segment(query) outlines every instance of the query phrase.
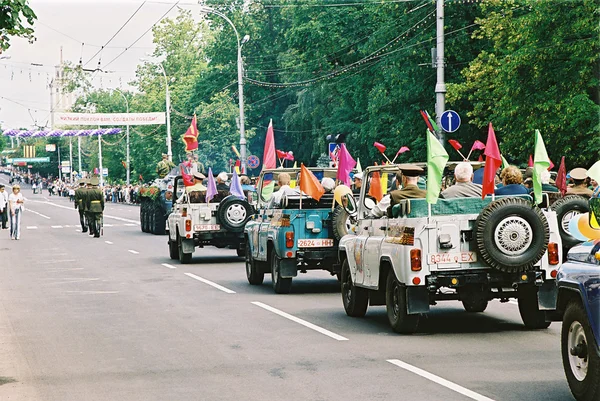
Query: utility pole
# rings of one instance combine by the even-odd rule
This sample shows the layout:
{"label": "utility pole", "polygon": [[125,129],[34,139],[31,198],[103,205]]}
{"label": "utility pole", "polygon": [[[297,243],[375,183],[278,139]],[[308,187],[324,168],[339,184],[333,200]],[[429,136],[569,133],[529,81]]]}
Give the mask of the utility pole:
{"label": "utility pole", "polygon": [[446,90],[445,77],[444,40],[444,0],[436,0],[436,59],[437,81],[435,88],[436,98],[435,110],[436,116],[436,121],[439,128],[438,135],[439,139],[443,146],[445,141],[443,132],[440,121],[441,116],[445,110],[445,96]]}

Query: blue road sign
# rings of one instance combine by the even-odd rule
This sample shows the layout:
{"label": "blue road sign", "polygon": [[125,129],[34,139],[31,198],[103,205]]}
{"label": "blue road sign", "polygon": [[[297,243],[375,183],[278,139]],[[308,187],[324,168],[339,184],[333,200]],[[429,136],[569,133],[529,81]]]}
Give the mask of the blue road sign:
{"label": "blue road sign", "polygon": [[446,110],[441,116],[440,120],[440,124],[443,130],[450,133],[456,131],[460,127],[461,121],[459,114],[452,110]]}
{"label": "blue road sign", "polygon": [[328,146],[329,154],[331,154],[335,152],[336,148],[338,145],[335,143],[329,143]]}
{"label": "blue road sign", "polygon": [[260,161],[258,157],[254,155],[250,155],[247,159],[247,164],[249,168],[254,169],[258,167],[260,163]]}

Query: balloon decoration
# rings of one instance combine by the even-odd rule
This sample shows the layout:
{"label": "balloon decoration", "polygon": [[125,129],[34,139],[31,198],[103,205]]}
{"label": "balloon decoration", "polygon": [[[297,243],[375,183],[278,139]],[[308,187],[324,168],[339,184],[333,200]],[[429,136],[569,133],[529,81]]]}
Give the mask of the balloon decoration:
{"label": "balloon decoration", "polygon": [[588,241],[588,238],[582,234],[579,230],[578,225],[580,215],[576,216],[575,216],[569,221],[568,230],[569,234],[575,238],[580,241]]}
{"label": "balloon decoration", "polygon": [[578,230],[586,240],[593,240],[600,239],[600,229],[595,229],[590,226],[589,213],[585,213],[575,217],[577,221],[577,226]]}
{"label": "balloon decoration", "polygon": [[345,195],[352,195],[352,191],[348,186],[344,185],[339,185],[335,188],[334,193],[334,198],[337,203],[343,206],[342,200]]}

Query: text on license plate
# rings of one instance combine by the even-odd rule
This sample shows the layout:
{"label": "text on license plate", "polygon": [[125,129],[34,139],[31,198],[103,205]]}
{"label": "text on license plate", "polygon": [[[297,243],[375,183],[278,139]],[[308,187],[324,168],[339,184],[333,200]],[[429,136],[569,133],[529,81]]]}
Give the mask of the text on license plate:
{"label": "text on license plate", "polygon": [[334,243],[333,239],[299,239],[298,242],[298,247],[301,248],[324,247],[333,247]]}
{"label": "text on license plate", "polygon": [[475,252],[453,252],[451,253],[436,253],[428,255],[428,260],[429,264],[442,264],[465,263],[473,263],[477,261],[477,256]]}
{"label": "text on license plate", "polygon": [[216,224],[217,225],[195,225],[194,228],[195,231],[219,231],[220,229],[220,225]]}

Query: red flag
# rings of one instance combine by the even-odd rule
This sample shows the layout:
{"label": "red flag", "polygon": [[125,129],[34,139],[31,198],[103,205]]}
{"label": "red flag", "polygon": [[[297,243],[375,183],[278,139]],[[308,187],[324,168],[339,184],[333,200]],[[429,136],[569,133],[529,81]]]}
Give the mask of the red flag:
{"label": "red flag", "polygon": [[447,141],[454,149],[458,151],[458,150],[462,148],[462,146],[457,140],[451,139]]}
{"label": "red flag", "polygon": [[551,160],[549,160],[550,164],[548,168],[548,171],[553,170],[551,169],[555,166]]}
{"label": "red flag", "polygon": [[277,158],[280,159],[285,159],[286,155],[286,153],[285,152],[280,150],[276,150]]}
{"label": "red flag", "polygon": [[285,159],[290,161],[294,161],[294,156],[292,151],[288,151],[285,155]]}
{"label": "red flag", "polygon": [[428,129],[432,132],[435,132],[431,123],[428,115],[425,111],[421,110],[420,109],[420,114],[421,114],[426,124]]}
{"label": "red flag", "polygon": [[483,157],[481,154],[478,158],[478,162],[483,162]]}
{"label": "red flag", "polygon": [[379,152],[384,153],[386,150],[387,149],[386,146],[378,142],[375,142],[374,145],[378,150]]}
{"label": "red flag", "polygon": [[125,161],[121,161],[122,164],[125,169],[127,169],[127,165]]}
{"label": "red flag", "polygon": [[194,114],[192,121],[188,129],[184,135],[183,135],[182,139],[186,146],[185,150],[189,151],[198,150],[198,143],[197,139],[198,135],[197,122],[196,115]]}
{"label": "red flag", "polygon": [[495,178],[497,170],[502,166],[502,159],[493,128],[492,123],[489,124],[488,135],[485,151],[486,160],[484,169],[484,173],[482,185],[482,200],[488,194],[494,194],[495,188]]}
{"label": "red flag", "polygon": [[138,178],[139,181],[143,182],[144,180],[142,174],[140,174]]}
{"label": "red flag", "polygon": [[192,186],[194,185],[193,178],[192,180],[192,175],[188,174],[184,171],[183,166],[180,166],[180,169],[184,184],[185,187]]}
{"label": "red flag", "polygon": [[274,133],[272,119],[269,124],[266,136],[265,146],[263,156],[263,169],[274,169],[277,167],[276,160],[276,155],[274,137]]}
{"label": "red flag", "polygon": [[529,156],[528,167],[533,167],[534,165],[532,155],[530,154]]}
{"label": "red flag", "polygon": [[565,164],[565,158],[566,157],[562,156],[555,183],[560,192],[563,196],[566,194],[567,190],[566,167]]}
{"label": "red flag", "polygon": [[396,155],[398,155],[408,151],[410,151],[410,149],[406,146],[402,146],[399,150]]}
{"label": "red flag", "polygon": [[478,140],[476,140],[473,144],[471,151],[476,150],[484,150],[485,148],[485,144]]}
{"label": "red flag", "polygon": [[322,196],[325,192],[325,190],[319,181],[313,173],[305,167],[303,163],[301,165],[301,170],[299,186],[301,191],[317,201],[321,199]]}

